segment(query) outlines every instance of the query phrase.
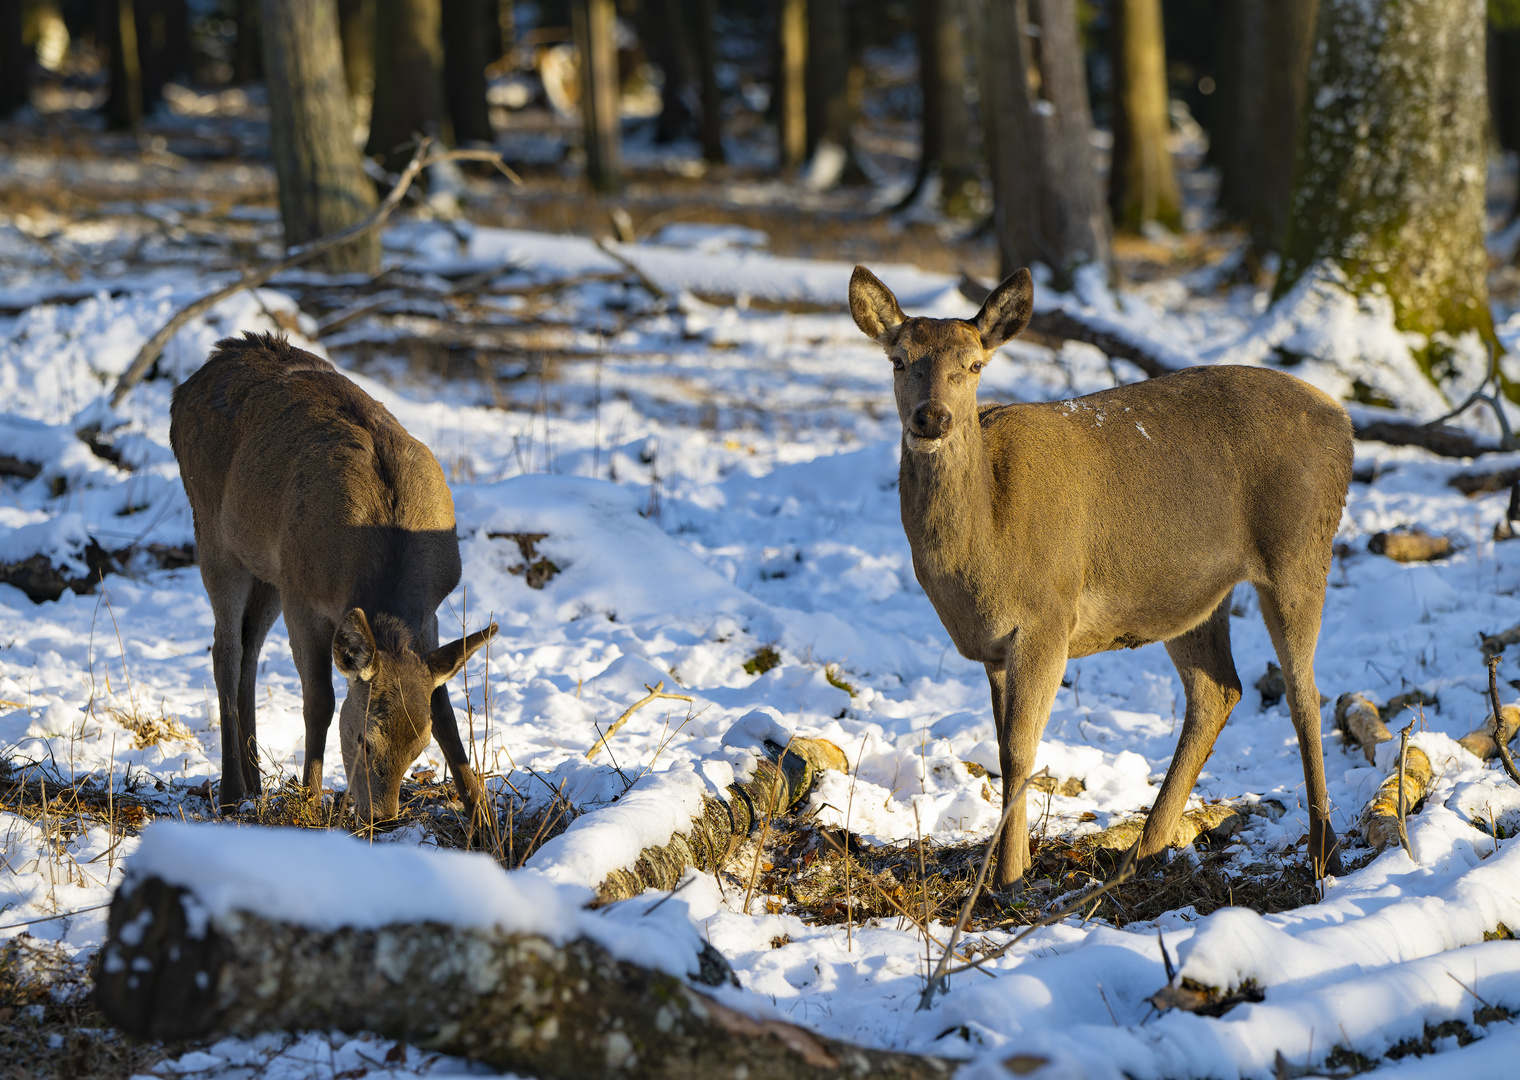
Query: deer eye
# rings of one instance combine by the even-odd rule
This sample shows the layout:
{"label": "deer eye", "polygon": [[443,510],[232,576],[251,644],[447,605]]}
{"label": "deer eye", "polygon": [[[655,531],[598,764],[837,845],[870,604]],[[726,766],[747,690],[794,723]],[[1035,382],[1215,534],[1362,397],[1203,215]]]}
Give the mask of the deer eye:
{"label": "deer eye", "polygon": [[902,359],[894,356],[891,360],[892,366],[894,371],[901,371],[905,370],[905,365]]}
{"label": "deer eye", "polygon": [[970,369],[971,373],[976,374],[980,373],[983,370],[984,362],[975,362],[970,365]]}

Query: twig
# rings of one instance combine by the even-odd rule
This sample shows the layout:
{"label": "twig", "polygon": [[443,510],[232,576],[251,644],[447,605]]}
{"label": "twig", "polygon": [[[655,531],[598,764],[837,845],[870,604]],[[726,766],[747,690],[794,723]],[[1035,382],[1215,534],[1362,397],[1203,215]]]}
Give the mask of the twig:
{"label": "twig", "polygon": [[1495,740],[1500,760],[1505,772],[1515,783],[1520,784],[1520,776],[1508,746],[1508,741],[1511,736],[1501,710],[1497,681],[1497,670],[1500,658],[1496,654],[1488,657],[1489,690],[1495,721]]}
{"label": "twig", "polygon": [[[1494,413],[1501,431],[1500,448],[1506,450],[1515,449],[1517,445],[1501,403],[1503,396],[1503,386],[1497,358],[1497,352],[1494,342],[1490,341],[1487,345],[1490,363],[1489,373],[1482,384],[1459,406],[1440,417],[1426,423],[1425,427],[1436,427],[1458,416],[1479,402],[1487,404]],[[1485,393],[1490,382],[1495,386],[1492,393]]]}
{"label": "twig", "polygon": [[145,375],[177,332],[192,319],[241,290],[255,288],[276,275],[376,229],[386,221],[424,167],[450,160],[489,160],[518,184],[521,180],[507,167],[496,152],[480,150],[453,150],[429,154],[430,138],[419,139],[416,152],[386,197],[368,218],[345,229],[291,249],[283,258],[247,272],[234,283],[200,298],[180,310],[144,344],[129,368],[122,374],[109,398],[109,405],[114,409]]}
{"label": "twig", "polygon": [[[1400,732],[1400,750],[1398,768],[1398,794],[1397,817],[1399,838],[1402,846],[1412,862],[1417,862],[1408,837],[1405,822],[1407,807],[1405,784],[1405,775],[1409,737],[1414,721],[1413,720]],[[1316,867],[1317,873],[1320,868]]]}
{"label": "twig", "polygon": [[663,692],[663,679],[651,687],[645,684],[648,695],[632,705],[621,715],[586,753],[586,757],[590,759],[606,746],[609,739],[620,730],[637,710],[658,699],[679,700],[694,704],[694,698],[690,696]]}
{"label": "twig", "polygon": [[850,831],[849,827],[853,806],[853,799],[860,766],[867,740],[863,739],[857,757],[848,795],[844,823],[845,848],[844,869],[846,892],[847,937],[847,952],[852,951],[853,941],[853,902],[851,868],[853,860],[849,858],[848,852]]}
{"label": "twig", "polygon": [[11,924],[0,925],[0,930],[5,930],[22,927],[44,922],[68,918],[78,914],[110,907],[110,902],[99,904],[53,915],[40,917]]}
{"label": "twig", "polygon": [[962,967],[950,969],[944,973],[944,978],[979,968],[984,964],[1001,956],[1036,931],[1059,922],[1082,909],[1091,900],[1096,900],[1128,881],[1134,874],[1137,863],[1138,843],[1125,854],[1123,860],[1113,876],[1098,887],[1075,899],[1060,909],[1043,916],[1025,928],[1010,941]]}
{"label": "twig", "polygon": [[[951,953],[969,919],[972,910],[985,881],[991,858],[999,837],[1016,807],[1020,805],[1029,784],[1035,776],[1027,776],[1004,807],[1003,812],[990,838],[972,889],[963,907],[949,940],[949,944],[936,967],[921,997],[918,1009],[923,1010],[931,1006],[935,993],[942,988]],[[1049,776],[1048,766],[1035,775]]]}
{"label": "twig", "polygon": [[748,915],[753,892],[757,881],[761,861],[775,809],[780,797],[780,789],[784,776],[784,762],[796,737],[794,733],[776,761],[776,772],[771,794],[767,802],[767,810],[746,891],[743,908],[744,913]]}
{"label": "twig", "polygon": [[640,268],[627,258],[612,249],[600,238],[595,238],[593,242],[599,250],[622,266],[637,279],[640,285],[658,301],[665,301],[668,297],[666,292],[647,277]]}

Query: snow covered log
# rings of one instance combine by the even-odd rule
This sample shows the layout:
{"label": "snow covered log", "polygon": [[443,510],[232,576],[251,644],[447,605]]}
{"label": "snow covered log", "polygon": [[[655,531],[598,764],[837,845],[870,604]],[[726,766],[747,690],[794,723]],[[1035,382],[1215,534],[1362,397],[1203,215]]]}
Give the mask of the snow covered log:
{"label": "snow covered log", "polygon": [[1406,532],[1379,532],[1369,539],[1367,551],[1404,563],[1433,561],[1446,558],[1453,553],[1453,544],[1448,536],[1433,536],[1417,529]]}
{"label": "snow covered log", "polygon": [[[1364,809],[1361,818],[1362,831],[1367,843],[1379,852],[1401,842],[1399,814],[1401,776],[1396,762],[1393,769]],[[1428,756],[1418,747],[1409,745],[1402,778],[1405,813],[1412,813],[1415,807],[1425,795],[1433,779],[1433,770]]]}
{"label": "snow covered log", "polygon": [[[1459,744],[1482,760],[1487,761],[1499,757],[1494,714],[1490,712],[1481,726],[1458,739]],[[1520,732],[1520,706],[1506,705],[1501,709],[1510,743]]]}
{"label": "snow covered log", "polygon": [[[297,855],[282,880],[257,885],[250,869],[230,862],[175,871],[160,842],[157,865],[195,885],[174,884],[157,875],[131,874],[112,902],[108,935],[98,972],[96,1000],[103,1013],[133,1038],[169,1040],[279,1030],[368,1031],[430,1050],[472,1058],[499,1069],[557,1078],[748,1076],[752,1080],[872,1075],[908,1079],[949,1077],[954,1062],[851,1046],[782,1022],[752,1018],[725,1006],[674,974],[622,958],[587,934],[598,917],[567,903],[557,912],[530,888],[516,885],[484,855],[389,853],[356,845],[324,868],[303,867]],[[246,847],[246,837],[214,826],[185,826],[169,834],[206,846],[188,833],[210,831]],[[722,982],[727,964],[709,963],[694,976],[700,982]],[[328,905],[360,914],[350,926],[322,911]],[[264,842],[265,856],[253,869],[269,871],[276,844]],[[262,830],[288,842],[294,830]],[[646,936],[659,937],[661,927],[651,918]],[[484,910],[502,918],[481,926]],[[387,922],[386,915],[411,915],[408,921]]]}
{"label": "snow covered log", "polygon": [[[673,834],[665,844],[645,848],[631,866],[609,873],[597,888],[598,899],[604,903],[634,897],[651,888],[670,890],[676,887],[689,866],[716,874],[753,829],[769,818],[783,815],[809,794],[820,771],[827,769],[847,772],[847,762],[841,749],[826,740],[798,737],[786,747],[771,742],[766,748],[773,760],[759,758],[749,779],[729,785],[727,802],[704,794],[701,808],[686,831]],[[581,821],[591,827],[595,811]]]}
{"label": "snow covered log", "polygon": [[[1185,812],[1173,833],[1169,847],[1181,848],[1193,843],[1201,834],[1213,840],[1228,840],[1243,828],[1247,815],[1239,808],[1222,803],[1205,805]],[[1143,815],[1123,821],[1097,833],[1079,837],[1074,844],[1078,851],[1088,854],[1104,851],[1121,852],[1127,851],[1137,843],[1144,829],[1147,820]]]}

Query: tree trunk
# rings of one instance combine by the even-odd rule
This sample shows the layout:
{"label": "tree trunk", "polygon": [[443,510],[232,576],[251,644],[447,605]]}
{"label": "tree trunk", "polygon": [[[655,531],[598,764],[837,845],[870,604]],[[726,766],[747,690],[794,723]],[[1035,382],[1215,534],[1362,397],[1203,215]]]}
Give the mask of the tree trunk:
{"label": "tree trunk", "polygon": [[485,68],[489,61],[486,52],[487,23],[494,23],[494,11],[487,8],[494,0],[445,0],[441,9],[444,85],[455,140],[460,145],[475,143],[489,145],[495,140],[489,117]]}
{"label": "tree trunk", "polygon": [[966,186],[976,182],[970,144],[970,118],[965,99],[966,57],[958,0],[918,0],[916,33],[919,61],[919,80],[922,104],[922,130],[919,163],[913,184],[898,206],[906,207],[917,197],[924,184],[937,171],[941,182],[940,205],[949,213],[963,217],[973,193]]}
{"label": "tree trunk", "polygon": [[[423,923],[324,932],[243,912],[208,919],[192,933],[186,912],[207,910],[187,890],[151,877],[114,896],[95,1000],[106,1016],[133,1037],[173,1040],[223,1033],[246,1037],[263,1031],[300,1029],[368,1031],[430,1051],[462,1056],[499,1069],[566,1080],[612,1080],[623,1077],[675,1078],[747,1076],[752,1080],[799,1080],[868,1076],[909,1080],[950,1077],[956,1062],[851,1046],[790,1024],[744,1016],[674,976],[622,962],[585,937],[560,945],[541,937]],[[699,981],[710,985],[722,979],[727,967],[708,947]]]}
{"label": "tree trunk", "polygon": [[516,44],[516,25],[514,0],[496,0],[495,5],[497,33],[496,39],[497,55],[492,58],[492,62],[511,54]]}
{"label": "tree trunk", "polygon": [[23,40],[23,5],[21,0],[0,0],[0,117],[4,117],[29,103],[28,70],[33,59]]}
{"label": "tree trunk", "polygon": [[1484,5],[1482,0],[1394,0],[1370,6],[1358,0],[1321,0],[1313,57],[1282,264],[1273,299],[1281,297],[1321,259],[1339,264],[1357,296],[1387,290],[1399,329],[1435,337],[1415,352],[1424,370],[1436,380],[1443,376],[1454,338],[1470,330],[1495,341],[1486,290],[1485,216],[1486,81],[1478,76],[1484,62]]}
{"label": "tree trunk", "polygon": [[[1511,26],[1490,27],[1488,54],[1491,123],[1493,130],[1493,140],[1505,151],[1520,151],[1520,29]],[[1510,213],[1511,220],[1520,215],[1520,185],[1518,185]]]}
{"label": "tree trunk", "polygon": [[722,140],[722,95],[717,79],[717,65],[716,6],[714,0],[694,0],[698,60],[700,69],[700,90],[702,106],[701,133],[704,159],[712,164],[726,161]]}
{"label": "tree trunk", "polygon": [[264,74],[259,29],[259,14],[260,0],[236,0],[236,37],[234,49],[234,83],[243,84],[262,79]]}
{"label": "tree trunk", "polygon": [[146,107],[138,28],[134,0],[97,0],[96,13],[97,40],[108,54],[109,76],[108,96],[103,108],[108,126],[114,129],[136,129],[140,124]]}
{"label": "tree trunk", "polygon": [[1318,0],[1279,0],[1265,24],[1265,71],[1263,80],[1258,172],[1247,214],[1252,247],[1257,258],[1281,251],[1286,227],[1300,117],[1303,111]]}
{"label": "tree trunk", "polygon": [[1109,265],[1109,231],[1090,148],[1091,119],[1074,0],[992,0],[984,7],[983,108],[988,117],[989,159],[993,167],[996,230],[1005,274],[1038,260],[1050,268],[1056,289],[1071,288],[1076,270],[1086,264]]}
{"label": "tree trunk", "polygon": [[776,82],[778,98],[778,131],[780,147],[780,163],[783,169],[797,169],[806,160],[808,144],[807,136],[806,85],[808,45],[807,31],[808,21],[807,0],[779,0],[777,12],[778,32],[778,68]]}
{"label": "tree trunk", "polygon": [[807,64],[805,98],[806,144],[815,184],[826,187],[838,182],[857,183],[866,179],[855,157],[852,131],[856,105],[851,85],[853,61],[848,13],[844,0],[807,0]]}
{"label": "tree trunk", "polygon": [[1116,19],[1113,31],[1114,88],[1113,99],[1113,147],[1109,183],[1110,212],[1117,228],[1138,233],[1146,223],[1158,223],[1174,231],[1182,228],[1181,196],[1168,147],[1169,127],[1168,92],[1160,0],[1117,0],[1112,9]]}
{"label": "tree trunk", "polygon": [[663,145],[683,139],[692,133],[694,118],[683,93],[691,81],[694,63],[687,35],[687,24],[682,12],[681,0],[647,0],[641,9],[645,22],[645,34],[649,56],[662,70],[661,111],[656,121],[655,142]]}
{"label": "tree trunk", "polygon": [[1262,168],[1262,138],[1265,74],[1264,50],[1260,47],[1268,24],[1266,0],[1227,0],[1221,23],[1217,120],[1209,132],[1210,144],[1208,159],[1220,170],[1219,208],[1236,220],[1249,220],[1256,201],[1256,191]]}
{"label": "tree trunk", "polygon": [[443,99],[440,0],[375,0],[374,91],[370,131],[365,154],[382,157],[387,168],[396,172],[411,158],[414,137],[420,134],[451,141],[452,134],[447,125]]}
{"label": "tree trunk", "polygon": [[581,88],[581,109],[588,182],[593,190],[602,193],[615,193],[621,189],[621,128],[619,108],[619,84],[615,41],[616,13],[613,0],[573,0],[572,11],[575,38],[580,58]]}
{"label": "tree trunk", "polygon": [[374,0],[338,0],[339,19],[343,61],[346,81],[351,100],[361,96],[372,97],[374,89],[374,21],[375,13]]}
{"label": "tree trunk", "polygon": [[[264,69],[269,73],[270,139],[286,246],[297,245],[338,231],[365,219],[377,206],[373,184],[364,174],[353,138],[353,123],[342,65],[336,0],[263,0],[260,7]],[[322,266],[333,271],[378,272],[380,260],[379,232],[373,232],[324,256]]]}

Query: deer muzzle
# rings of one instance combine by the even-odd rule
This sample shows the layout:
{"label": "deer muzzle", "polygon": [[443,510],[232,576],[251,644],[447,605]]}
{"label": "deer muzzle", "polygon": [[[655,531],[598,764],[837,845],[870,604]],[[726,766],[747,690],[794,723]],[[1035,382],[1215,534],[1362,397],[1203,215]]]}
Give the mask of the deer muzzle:
{"label": "deer muzzle", "polygon": [[950,430],[954,418],[950,408],[942,403],[930,400],[922,403],[916,407],[911,415],[909,427],[910,433],[918,439],[931,441],[943,438]]}

